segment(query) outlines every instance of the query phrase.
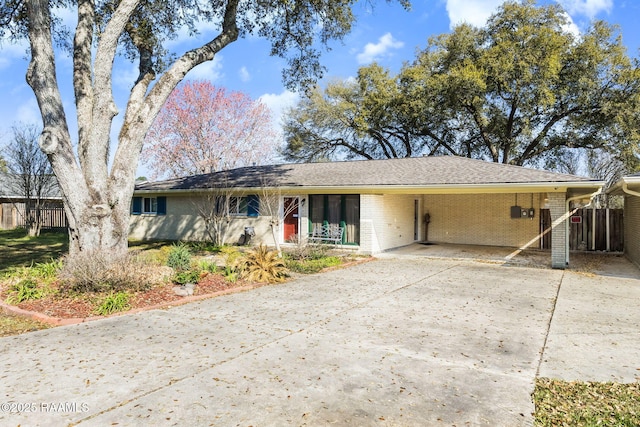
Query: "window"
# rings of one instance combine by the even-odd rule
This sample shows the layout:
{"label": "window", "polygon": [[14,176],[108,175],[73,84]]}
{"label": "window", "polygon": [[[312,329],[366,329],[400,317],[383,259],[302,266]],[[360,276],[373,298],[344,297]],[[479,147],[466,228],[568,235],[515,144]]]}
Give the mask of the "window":
{"label": "window", "polygon": [[244,216],[258,216],[259,212],[259,199],[257,195],[251,195],[247,196],[220,196],[216,198],[216,210],[219,215]]}
{"label": "window", "polygon": [[231,196],[229,200],[229,215],[248,215],[248,197],[241,197]]}
{"label": "window", "polygon": [[157,212],[157,198],[153,197],[146,197],[144,198],[143,199],[143,208],[142,213],[149,214],[156,214]]}
{"label": "window", "polygon": [[132,201],[132,214],[135,215],[145,214],[162,215],[166,215],[166,197],[161,196],[159,197],[134,197]]}
{"label": "window", "polygon": [[329,224],[341,226],[345,228],[345,235],[344,242],[348,244],[359,244],[360,199],[360,195],[309,195],[310,204],[309,208],[310,220],[310,227],[317,226],[321,226],[324,224]]}

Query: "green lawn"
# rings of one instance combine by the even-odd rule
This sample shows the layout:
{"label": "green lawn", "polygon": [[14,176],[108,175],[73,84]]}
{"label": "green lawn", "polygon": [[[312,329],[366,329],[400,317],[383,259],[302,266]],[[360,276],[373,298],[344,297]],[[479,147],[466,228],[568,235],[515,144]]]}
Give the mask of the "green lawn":
{"label": "green lawn", "polygon": [[30,237],[26,235],[25,230],[19,229],[13,230],[0,230],[0,276],[4,273],[16,267],[27,266],[38,263],[44,263],[49,261],[53,258],[56,259],[68,251],[68,236],[66,233],[54,232],[43,232],[39,237]]}
{"label": "green lawn", "polygon": [[[612,426],[627,427],[640,425],[640,383],[626,384],[604,383],[568,382],[544,379],[537,379],[533,398],[535,405],[535,426]],[[12,268],[47,262],[67,252],[68,248],[68,235],[61,233],[44,233],[39,237],[29,237],[21,230],[0,230],[0,276]],[[0,336],[14,335],[48,327],[47,325],[31,320],[5,314],[0,311]],[[171,243],[169,242],[130,242],[130,246],[140,250],[154,250]],[[313,262],[311,267],[305,265],[299,269],[305,271],[316,266]]]}
{"label": "green lawn", "polygon": [[[44,232],[38,237],[27,237],[25,230],[16,229],[14,230],[0,230],[0,278],[7,272],[15,268],[40,263],[44,263],[59,257],[68,251],[68,237],[67,233],[51,232]],[[0,310],[0,337],[19,334],[50,327],[46,324],[19,316],[8,315]]]}

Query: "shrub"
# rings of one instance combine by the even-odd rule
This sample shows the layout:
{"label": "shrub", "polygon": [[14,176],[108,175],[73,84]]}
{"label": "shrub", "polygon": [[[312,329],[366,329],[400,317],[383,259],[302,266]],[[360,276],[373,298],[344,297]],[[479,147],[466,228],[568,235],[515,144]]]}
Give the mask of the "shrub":
{"label": "shrub", "polygon": [[270,283],[282,281],[287,277],[287,270],[283,259],[279,257],[278,252],[273,250],[269,250],[266,245],[261,245],[247,252],[243,258],[239,259],[238,263],[240,264],[237,269],[243,277],[251,281],[266,283]]}
{"label": "shrub", "polygon": [[186,271],[181,271],[177,272],[173,277],[174,282],[182,285],[187,283],[191,283],[196,284],[199,280],[201,274],[199,270],[190,270]]}
{"label": "shrub", "polygon": [[57,260],[52,259],[46,263],[38,263],[30,268],[32,274],[45,280],[54,280],[57,276],[58,272],[62,269],[63,263],[61,259]]}
{"label": "shrub", "polygon": [[196,252],[209,252],[216,253],[220,251],[221,247],[212,243],[204,241],[197,241],[193,242],[189,242],[189,246]]}
{"label": "shrub", "polygon": [[305,242],[303,242],[296,245],[288,251],[289,257],[298,260],[316,259],[320,259],[326,257],[330,249],[330,245],[320,244],[315,244],[311,245]]}
{"label": "shrub", "polygon": [[218,269],[218,267],[214,260],[200,259],[197,264],[198,269],[202,271],[202,272],[211,273],[216,273]]}
{"label": "shrub", "polygon": [[105,297],[98,307],[96,308],[95,313],[99,315],[108,315],[117,312],[129,310],[131,307],[129,302],[130,296],[125,292],[119,292],[115,293],[111,293]]}
{"label": "shrub", "polygon": [[25,278],[10,287],[9,295],[6,301],[10,304],[18,304],[25,301],[40,299],[46,295],[46,290],[40,286],[36,281],[30,278]]}
{"label": "shrub", "polygon": [[233,268],[229,266],[226,266],[224,270],[223,276],[224,276],[227,281],[231,283],[235,283],[238,281],[239,273]]}
{"label": "shrub", "polygon": [[288,259],[286,264],[289,269],[298,273],[310,274],[318,272],[325,268],[340,265],[342,262],[342,258],[335,256],[312,259],[304,259],[300,260],[296,259]]}
{"label": "shrub", "polygon": [[239,250],[233,247],[229,246],[225,246],[221,248],[220,252],[223,256],[225,261],[225,265],[233,268],[239,258],[241,258],[242,254]]}
{"label": "shrub", "polygon": [[71,257],[67,257],[64,262],[64,266],[58,277],[63,281],[63,289],[79,292],[94,292],[135,290],[144,290],[155,284],[164,282],[167,278],[165,272],[139,258],[136,254],[128,253],[120,257],[101,251],[83,252]]}
{"label": "shrub", "polygon": [[167,265],[177,271],[185,271],[190,268],[191,260],[191,254],[189,248],[186,244],[183,243],[173,244],[170,250],[167,261]]}
{"label": "shrub", "polygon": [[50,282],[56,279],[58,272],[62,269],[63,263],[61,259],[57,260],[51,259],[51,261],[46,263],[38,263],[29,267],[19,267],[13,268],[6,272],[3,276],[9,278],[30,278],[39,281],[43,281]]}

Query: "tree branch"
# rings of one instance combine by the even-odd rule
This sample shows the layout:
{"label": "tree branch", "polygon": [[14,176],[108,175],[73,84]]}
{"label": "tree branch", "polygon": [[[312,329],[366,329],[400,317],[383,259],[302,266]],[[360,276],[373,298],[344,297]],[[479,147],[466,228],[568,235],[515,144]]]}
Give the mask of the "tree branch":
{"label": "tree branch", "polygon": [[74,91],[76,99],[78,128],[78,152],[81,165],[84,167],[84,160],[87,156],[87,147],[90,142],[90,135],[92,126],[93,116],[92,55],[91,49],[93,44],[93,36],[95,17],[95,5],[93,0],[79,0],[78,5],[78,22],[74,39],[74,51],[73,60],[74,68],[73,72],[74,84]]}
{"label": "tree branch", "polygon": [[62,101],[57,82],[51,27],[52,18],[49,5],[47,0],[26,0],[27,13],[30,18],[28,22],[28,29],[31,52],[31,59],[27,72],[26,78],[36,97],[42,117],[44,127],[39,142],[41,149],[48,157],[60,183],[70,224],[72,227],[80,219],[72,216],[81,213],[85,205],[82,176],[74,155]]}

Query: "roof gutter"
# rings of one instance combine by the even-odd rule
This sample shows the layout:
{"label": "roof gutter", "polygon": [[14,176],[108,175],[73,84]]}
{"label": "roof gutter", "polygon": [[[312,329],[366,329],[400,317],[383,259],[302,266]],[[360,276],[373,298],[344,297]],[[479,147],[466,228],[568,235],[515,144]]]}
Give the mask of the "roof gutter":
{"label": "roof gutter", "polygon": [[625,181],[623,181],[622,188],[622,189],[624,193],[638,197],[640,197],[640,192],[637,192],[629,189],[628,187],[628,183]]}

